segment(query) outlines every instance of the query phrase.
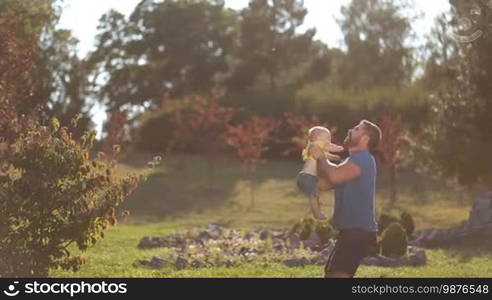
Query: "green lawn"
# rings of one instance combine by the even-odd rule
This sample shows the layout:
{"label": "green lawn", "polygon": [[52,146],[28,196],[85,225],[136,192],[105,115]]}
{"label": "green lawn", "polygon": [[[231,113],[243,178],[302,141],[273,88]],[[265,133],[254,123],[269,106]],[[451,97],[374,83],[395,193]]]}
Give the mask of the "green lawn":
{"label": "green lawn", "polygon": [[[153,175],[127,201],[121,209],[130,209],[131,217],[108,231],[105,238],[85,253],[86,263],[79,272],[56,270],[52,272],[52,277],[322,277],[323,266],[289,268],[277,263],[260,263],[228,268],[211,268],[183,270],[179,271],[173,268],[155,270],[134,266],[135,261],[164,253],[167,249],[138,250],[137,245],[142,236],[166,234],[212,223],[216,223],[240,229],[251,229],[259,226],[270,227],[289,227],[297,220],[308,215],[309,210],[306,201],[296,190],[294,178],[301,163],[281,161],[271,161],[259,166],[254,197],[254,208],[249,182],[241,179],[238,162],[230,158],[220,159],[212,170],[204,159],[196,156],[181,156],[177,157],[164,157],[162,165],[155,169]],[[438,227],[444,228],[456,225],[468,217],[472,199],[471,192],[426,176],[404,172],[399,178],[399,198],[393,210],[397,212],[401,209],[408,210],[414,217],[418,228]],[[423,267],[387,268],[360,266],[357,277],[490,277],[492,273],[492,241],[471,241],[466,244],[440,249],[427,250],[429,264]],[[121,172],[138,171],[152,156],[139,154],[127,158],[125,164],[121,165]],[[388,212],[388,191],[384,178],[379,179],[377,206],[379,212]],[[330,215],[332,208],[332,193],[326,193],[323,198],[325,212]]]}

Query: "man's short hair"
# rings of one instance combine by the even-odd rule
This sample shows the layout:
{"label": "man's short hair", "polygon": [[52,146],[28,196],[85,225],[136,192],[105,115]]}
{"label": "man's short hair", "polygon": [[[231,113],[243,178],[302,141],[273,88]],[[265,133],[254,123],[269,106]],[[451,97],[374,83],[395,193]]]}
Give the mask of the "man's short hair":
{"label": "man's short hair", "polygon": [[377,149],[382,138],[382,133],[380,128],[375,124],[367,120],[362,120],[361,122],[364,126],[365,131],[369,137],[369,150],[377,150]]}

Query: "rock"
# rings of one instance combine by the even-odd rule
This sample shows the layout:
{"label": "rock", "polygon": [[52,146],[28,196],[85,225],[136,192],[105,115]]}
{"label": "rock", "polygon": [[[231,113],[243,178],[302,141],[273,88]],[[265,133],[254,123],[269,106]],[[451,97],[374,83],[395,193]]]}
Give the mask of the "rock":
{"label": "rock", "polygon": [[318,253],[317,262],[317,264],[322,265],[326,264],[328,261],[331,254],[334,249],[334,244],[333,240],[329,240],[329,242],[325,244],[323,249]]}
{"label": "rock", "polygon": [[300,247],[301,241],[300,237],[296,234],[291,234],[288,238],[288,245],[289,249],[298,249]]}
{"label": "rock", "polygon": [[207,231],[209,231],[215,233],[219,235],[221,235],[225,230],[224,228],[218,225],[214,224],[209,224],[207,227]]}
{"label": "rock", "polygon": [[314,250],[319,249],[322,244],[320,239],[316,233],[317,232],[312,231],[309,236],[307,240],[303,241],[304,246],[309,249]]}
{"label": "rock", "polygon": [[276,230],[271,230],[270,232],[273,239],[284,239],[286,235],[285,236],[285,231],[278,229],[274,229]]}
{"label": "rock", "polygon": [[469,216],[469,220],[468,221],[471,227],[473,227],[492,223],[492,192],[488,192],[476,198]]}
{"label": "rock", "polygon": [[197,236],[197,240],[201,240],[203,241],[213,239],[213,235],[209,232],[207,231],[203,231]]}
{"label": "rock", "polygon": [[229,259],[230,260],[228,260],[225,262],[225,266],[229,268],[230,267],[234,267],[236,265],[235,262]]}
{"label": "rock", "polygon": [[192,261],[191,266],[194,268],[201,268],[206,267],[206,264],[200,260],[196,259]]}
{"label": "rock", "polygon": [[148,266],[155,269],[159,269],[164,267],[169,264],[169,262],[161,258],[154,256],[152,258],[148,264]]}
{"label": "rock", "polygon": [[305,266],[311,263],[310,260],[305,257],[301,257],[303,258],[296,258],[283,260],[284,265],[285,265],[288,267],[292,267]]}
{"label": "rock", "polygon": [[188,265],[188,261],[184,258],[180,256],[180,257],[177,258],[175,262],[175,267],[179,270],[185,269]]}
{"label": "rock", "polygon": [[146,249],[160,247],[164,244],[162,239],[158,237],[150,237],[146,236],[141,239],[137,247],[141,249]]}
{"label": "rock", "polygon": [[273,250],[276,252],[283,252],[285,248],[284,245],[283,241],[279,239],[274,239],[273,242]]}
{"label": "rock", "polygon": [[249,240],[253,240],[255,237],[255,233],[251,232],[248,232],[244,237],[244,239]]}
{"label": "rock", "polygon": [[400,264],[397,258],[388,257],[381,255],[379,255],[375,257],[378,259],[380,267],[381,266],[388,267],[392,267],[399,266]]}
{"label": "rock", "polygon": [[415,266],[419,266],[424,265],[427,263],[427,258],[426,254],[424,250],[417,250],[416,248],[416,250],[409,254],[408,257],[408,264]]}
{"label": "rock", "polygon": [[376,266],[380,265],[380,262],[378,258],[376,257],[366,257],[362,259],[361,264],[366,265],[372,266]]}
{"label": "rock", "polygon": [[259,233],[259,237],[261,240],[265,240],[266,239],[270,236],[270,234],[268,230],[264,230]]}

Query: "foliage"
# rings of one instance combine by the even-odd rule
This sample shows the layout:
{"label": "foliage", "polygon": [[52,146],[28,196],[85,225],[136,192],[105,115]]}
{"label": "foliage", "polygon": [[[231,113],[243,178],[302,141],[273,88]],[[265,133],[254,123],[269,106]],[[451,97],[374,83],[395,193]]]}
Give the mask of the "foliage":
{"label": "foliage", "polygon": [[411,237],[414,232],[415,228],[415,223],[413,218],[411,214],[405,211],[403,211],[400,216],[400,222],[406,232],[408,237]]}
{"label": "foliage", "polygon": [[410,82],[414,67],[413,62],[413,48],[407,44],[412,36],[411,23],[415,18],[407,10],[412,7],[408,1],[372,0],[352,0],[349,5],[342,7],[342,17],[339,22],[347,49],[347,54],[340,70],[340,85],[344,88],[352,87],[358,90],[365,89],[375,86],[393,86],[402,87]]}
{"label": "foliage", "polygon": [[307,57],[311,50],[315,30],[311,29],[302,34],[298,33],[298,29],[303,23],[307,11],[303,6],[303,2],[298,0],[251,0],[248,6],[241,11],[240,33],[238,39],[238,45],[235,50],[236,65],[226,85],[233,90],[244,90],[258,82],[262,75],[266,76],[267,87],[272,91],[276,90],[280,76],[295,67],[300,65]]}
{"label": "foliage", "polygon": [[116,155],[120,152],[121,147],[124,143],[125,135],[125,124],[127,120],[128,116],[127,111],[123,110],[116,111],[112,111],[110,114],[109,119],[106,125],[107,136],[103,139],[102,144],[102,150],[106,153],[114,153],[113,159],[117,159]]}
{"label": "foliage", "polygon": [[394,87],[375,87],[363,91],[347,90],[341,89],[328,80],[320,82],[309,84],[297,92],[296,103],[296,109],[299,113],[312,114],[318,115],[320,119],[329,121],[330,127],[336,127],[337,132],[344,132],[352,127],[362,119],[375,120],[379,120],[383,115],[388,114],[393,115],[400,114],[403,122],[410,131],[415,132],[428,122],[431,108],[424,90],[419,86],[414,86],[402,89],[398,89]]}
{"label": "foliage", "polygon": [[144,179],[144,175],[119,176],[115,174],[116,163],[105,159],[103,152],[94,159],[90,159],[89,155],[96,133],[86,133],[78,140],[74,140],[67,127],[61,127],[57,119],[53,119],[50,128],[33,123],[7,148],[3,150],[2,170],[0,180],[1,255],[0,274],[6,277],[18,276],[25,277],[47,276],[50,269],[59,268],[77,270],[84,262],[81,256],[72,257],[68,246],[73,243],[81,250],[85,250],[104,237],[104,231],[108,226],[116,224],[115,208],[135,189],[139,181]]}
{"label": "foliage", "polygon": [[278,139],[283,146],[284,150],[280,153],[285,156],[291,156],[295,153],[297,158],[306,145],[308,138],[308,133],[309,129],[315,126],[324,126],[327,124],[323,124],[317,116],[307,116],[299,115],[294,113],[286,112],[283,119],[285,125],[281,127],[284,129],[278,133]]}
{"label": "foliage", "polygon": [[227,126],[226,143],[233,148],[235,155],[240,159],[243,164],[242,170],[244,174],[249,174],[254,173],[257,165],[263,161],[262,155],[268,150],[267,143],[270,143],[273,134],[280,124],[278,120],[272,118],[252,117],[252,118],[240,124]]}
{"label": "foliage", "polygon": [[[449,69],[455,72],[456,76],[452,78],[443,76],[435,79],[447,88],[434,91],[434,121],[428,130],[431,140],[429,145],[432,149],[433,159],[446,175],[457,177],[460,183],[469,185],[477,182],[490,188],[492,180],[492,171],[489,154],[492,150],[492,141],[489,130],[492,126],[489,114],[492,108],[492,89],[490,83],[490,76],[492,72],[492,55],[490,51],[492,40],[490,33],[485,33],[472,43],[460,43],[458,50],[449,61],[449,66],[443,66],[444,70]],[[490,8],[486,6],[481,8],[486,15],[490,15]],[[467,18],[471,16],[452,15],[452,20],[461,17]]]}
{"label": "foliage", "polygon": [[384,231],[380,242],[382,255],[390,257],[399,257],[405,255],[407,250],[407,234],[404,228],[398,223],[393,223],[387,227]]}
{"label": "foliage", "polygon": [[241,173],[250,178],[251,202],[251,206],[254,207],[255,199],[254,195],[255,187],[255,180],[256,168],[258,164],[264,161],[263,156],[268,149],[268,144],[272,142],[273,133],[276,131],[280,124],[279,120],[272,118],[252,117],[252,118],[240,124],[227,126],[226,131],[226,143],[233,149],[234,153],[241,161]]}
{"label": "foliage", "polygon": [[97,85],[97,96],[101,102],[108,104],[111,109],[127,104],[138,105],[147,103],[155,108],[160,102],[164,95],[178,98],[196,93],[208,93],[215,87],[218,75],[227,70],[226,58],[232,46],[232,35],[235,31],[235,14],[225,9],[222,1],[179,1],[168,0],[159,2],[142,1],[135,9],[129,19],[115,11],[110,11],[101,18],[97,40],[97,49],[90,55],[89,60],[95,78],[108,74],[108,79]]}
{"label": "foliage", "polygon": [[226,146],[225,135],[227,128],[241,110],[240,108],[228,107],[221,105],[214,97],[208,98],[200,96],[176,100],[171,100],[167,99],[162,102],[162,109],[144,116],[139,131],[139,139],[138,143],[140,149],[161,152],[178,151],[205,154],[208,158],[212,159],[224,151]]}
{"label": "foliage", "polygon": [[381,130],[382,138],[378,149],[381,155],[381,161],[384,168],[390,175],[390,185],[391,203],[396,203],[397,199],[396,175],[397,169],[397,164],[400,157],[400,151],[405,141],[404,138],[404,133],[400,115],[393,116],[387,115],[383,115],[378,124]]}
{"label": "foliage", "polygon": [[334,229],[329,222],[318,221],[315,228],[315,231],[322,243],[326,243],[329,239],[334,237],[335,233]]}
{"label": "foliage", "polygon": [[301,240],[307,240],[313,231],[320,238],[321,242],[326,243],[327,241],[335,236],[335,230],[328,221],[324,221],[316,220],[310,217],[311,218],[305,218],[300,220],[293,225],[289,232],[289,235],[294,234],[298,234]]}
{"label": "foliage", "polygon": [[392,215],[383,213],[379,216],[377,221],[378,225],[378,234],[381,235],[382,235],[386,228],[388,228],[391,224],[400,222],[398,221],[400,220],[396,217]]}

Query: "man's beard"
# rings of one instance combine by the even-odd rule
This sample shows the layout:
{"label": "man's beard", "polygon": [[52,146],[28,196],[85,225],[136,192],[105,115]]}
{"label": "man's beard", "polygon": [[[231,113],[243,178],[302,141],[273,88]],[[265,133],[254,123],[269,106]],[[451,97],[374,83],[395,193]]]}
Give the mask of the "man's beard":
{"label": "man's beard", "polygon": [[352,147],[357,145],[358,143],[358,141],[356,141],[352,138],[352,134],[350,133],[348,133],[344,141],[344,146],[347,150]]}

